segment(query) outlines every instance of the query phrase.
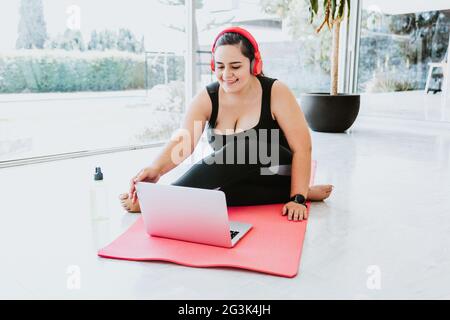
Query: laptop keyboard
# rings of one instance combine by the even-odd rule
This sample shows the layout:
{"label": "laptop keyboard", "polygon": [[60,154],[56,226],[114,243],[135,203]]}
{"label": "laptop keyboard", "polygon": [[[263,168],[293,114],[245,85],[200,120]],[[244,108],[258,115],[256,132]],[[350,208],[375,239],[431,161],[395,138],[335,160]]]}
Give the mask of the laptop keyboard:
{"label": "laptop keyboard", "polygon": [[230,230],[231,238],[232,240],[238,233],[239,235],[239,231],[234,231]]}

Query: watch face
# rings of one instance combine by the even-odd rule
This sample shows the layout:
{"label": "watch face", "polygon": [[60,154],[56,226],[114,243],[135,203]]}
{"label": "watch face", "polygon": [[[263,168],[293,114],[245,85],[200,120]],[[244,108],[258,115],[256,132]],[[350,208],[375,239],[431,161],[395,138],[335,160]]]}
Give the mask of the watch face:
{"label": "watch face", "polygon": [[305,199],[304,198],[302,195],[296,195],[295,197],[295,201],[299,203],[303,203]]}

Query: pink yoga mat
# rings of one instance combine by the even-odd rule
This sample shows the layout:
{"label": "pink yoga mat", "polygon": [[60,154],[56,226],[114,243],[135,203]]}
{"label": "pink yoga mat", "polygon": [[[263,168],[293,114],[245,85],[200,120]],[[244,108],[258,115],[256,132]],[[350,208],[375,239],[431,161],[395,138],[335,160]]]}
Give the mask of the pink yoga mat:
{"label": "pink yoga mat", "polygon": [[[193,267],[228,267],[245,269],[285,277],[295,277],[298,271],[307,221],[289,221],[286,216],[280,215],[284,203],[277,204],[233,207],[228,208],[230,220],[240,221],[250,223],[253,227],[246,236],[239,241],[236,246],[230,249],[164,238],[148,236],[145,231],[142,216],[124,233],[110,244],[98,252],[99,256],[106,258],[141,261],[149,261],[154,260],[165,261]],[[310,185],[313,181],[317,161],[313,161]],[[308,202],[308,214],[309,212],[310,202]]]}

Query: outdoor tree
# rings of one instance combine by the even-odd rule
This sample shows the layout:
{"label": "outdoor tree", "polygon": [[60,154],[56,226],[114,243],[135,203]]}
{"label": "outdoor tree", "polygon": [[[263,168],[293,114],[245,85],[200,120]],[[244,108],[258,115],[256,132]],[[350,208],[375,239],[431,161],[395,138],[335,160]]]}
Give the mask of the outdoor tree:
{"label": "outdoor tree", "polygon": [[47,40],[45,44],[45,48],[54,49],[62,49],[70,51],[73,50],[85,51],[85,46],[81,31],[77,30],[66,29],[64,34],[56,36],[55,38]]}
{"label": "outdoor tree", "polygon": [[16,42],[16,49],[30,49],[35,48],[42,49],[47,38],[46,24],[44,18],[42,0],[21,0],[19,12],[20,18],[18,28],[18,38]]}
{"label": "outdoor tree", "polygon": [[330,73],[330,65],[329,52],[331,49],[331,35],[328,33],[322,33],[319,38],[315,38],[315,29],[320,26],[318,22],[308,23],[309,18],[308,5],[308,0],[260,0],[260,6],[262,11],[268,14],[276,16],[283,21],[283,25],[287,30],[293,41],[301,41],[302,45],[301,51],[301,55],[306,57],[302,63],[306,66],[317,66],[325,73]]}
{"label": "outdoor tree", "polygon": [[112,30],[103,30],[98,33],[98,46],[97,50],[102,50],[113,49],[111,50],[117,49],[117,43],[118,37],[116,32]]}
{"label": "outdoor tree", "polygon": [[137,40],[135,35],[129,29],[121,28],[118,33],[112,30],[107,30],[99,31],[93,30],[91,33],[91,37],[89,42],[87,46],[88,50],[96,50],[100,51],[118,49],[116,50],[138,53],[142,53],[144,50],[144,38],[142,37],[141,41]]}
{"label": "outdoor tree", "polygon": [[143,52],[143,41],[139,42],[136,38],[134,34],[128,29],[121,28],[119,31],[118,35],[117,46],[118,50],[139,53]]}
{"label": "outdoor tree", "polygon": [[[319,33],[325,25],[326,25],[333,34],[332,42],[331,63],[331,78],[330,95],[337,95],[338,85],[338,73],[339,51],[339,47],[340,29],[341,23],[344,19],[347,16],[347,20],[350,16],[350,0],[323,0],[323,20],[319,27],[316,29],[316,33]],[[310,21],[312,24],[314,17],[318,15],[319,9],[318,0],[309,0],[309,5]],[[347,15],[344,15],[345,7],[347,7]]]}
{"label": "outdoor tree", "polygon": [[99,43],[98,38],[98,34],[96,30],[93,30],[91,33],[90,41],[89,41],[87,46],[88,50],[98,50]]}

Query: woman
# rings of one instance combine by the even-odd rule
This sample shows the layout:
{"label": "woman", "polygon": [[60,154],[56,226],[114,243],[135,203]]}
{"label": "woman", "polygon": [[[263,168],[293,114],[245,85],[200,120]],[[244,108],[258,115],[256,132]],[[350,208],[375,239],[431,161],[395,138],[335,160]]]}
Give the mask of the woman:
{"label": "woman", "polygon": [[[284,83],[264,76],[262,72],[262,62],[257,43],[249,32],[241,28],[234,27],[225,29],[216,38],[213,45],[211,67],[217,77],[217,81],[209,85],[194,98],[187,111],[181,129],[188,133],[171,140],[150,166],[142,170],[132,179],[129,193],[120,196],[123,207],[130,212],[140,212],[134,184],[140,181],[156,183],[162,175],[174,168],[194,151],[200,136],[194,134],[194,126],[200,124],[202,133],[208,122],[207,134],[209,142],[214,150],[212,154],[196,163],[181,177],[175,181],[172,185],[223,190],[228,206],[285,203],[281,213],[294,221],[307,219],[306,200],[321,201],[331,194],[333,185],[318,185],[309,187],[311,168],[311,139],[304,115],[293,94]],[[258,153],[251,150],[254,145],[271,150],[269,163]],[[173,158],[174,150],[182,144],[188,144],[188,150],[176,162]],[[236,162],[236,157],[245,155],[245,162]],[[256,155],[257,160],[252,162],[246,159]],[[237,149],[238,145],[244,146],[246,150]]]}

